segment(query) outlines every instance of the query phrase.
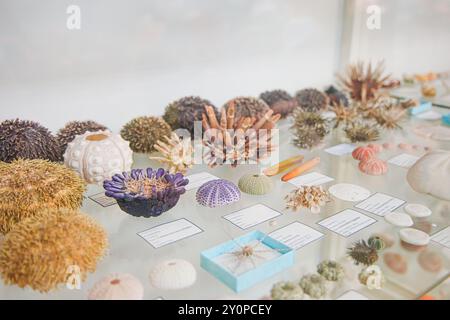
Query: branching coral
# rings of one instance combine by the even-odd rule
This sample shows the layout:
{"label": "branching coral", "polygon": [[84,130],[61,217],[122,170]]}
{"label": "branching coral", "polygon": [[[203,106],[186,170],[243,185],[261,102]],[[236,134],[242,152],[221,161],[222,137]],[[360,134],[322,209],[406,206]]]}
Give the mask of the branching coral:
{"label": "branching coral", "polygon": [[12,227],[15,224],[23,219],[34,215],[39,211],[45,208],[65,208],[78,209],[81,205],[85,188],[83,180],[72,170],[62,165],[44,160],[16,160],[9,164],[0,162],[0,175],[2,178],[0,181],[0,233],[7,233]]}
{"label": "branching coral", "polygon": [[25,219],[20,222],[7,234],[0,250],[0,273],[6,284],[15,284],[22,288],[28,286],[35,290],[46,292],[55,289],[58,285],[68,283],[71,275],[70,271],[76,270],[83,282],[89,272],[94,272],[99,259],[104,255],[107,244],[107,237],[105,232],[92,218],[73,210],[63,209],[41,210],[33,216]]}

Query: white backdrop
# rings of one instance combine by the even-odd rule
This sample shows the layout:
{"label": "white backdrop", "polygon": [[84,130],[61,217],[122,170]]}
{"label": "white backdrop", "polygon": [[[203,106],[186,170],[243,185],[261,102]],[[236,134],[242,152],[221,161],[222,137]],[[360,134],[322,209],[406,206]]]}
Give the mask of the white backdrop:
{"label": "white backdrop", "polygon": [[[110,0],[57,1],[47,0],[0,0],[0,107],[2,119],[16,117],[39,121],[54,131],[70,120],[94,119],[116,130],[133,117],[146,114],[161,115],[167,103],[185,95],[199,95],[220,106],[229,98],[239,95],[256,95],[267,89],[283,88],[293,92],[306,86],[322,86],[331,82],[338,63],[342,1],[266,0],[232,0],[222,1],[200,0],[134,0],[130,1]],[[81,30],[66,29],[66,9],[72,3],[81,8]]]}

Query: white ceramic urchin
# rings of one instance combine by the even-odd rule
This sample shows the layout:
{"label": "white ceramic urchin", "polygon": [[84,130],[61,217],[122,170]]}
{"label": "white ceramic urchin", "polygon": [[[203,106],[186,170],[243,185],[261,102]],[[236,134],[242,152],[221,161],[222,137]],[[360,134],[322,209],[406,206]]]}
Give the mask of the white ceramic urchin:
{"label": "white ceramic urchin", "polygon": [[151,271],[149,275],[150,283],[156,288],[166,290],[176,290],[185,288],[189,287],[195,283],[197,275],[194,266],[189,262],[185,260],[179,259],[170,259],[157,264]]}
{"label": "white ceramic urchin", "polygon": [[144,289],[142,284],[137,278],[130,274],[111,274],[96,283],[89,292],[88,297],[89,300],[142,300],[144,295]]}
{"label": "white ceramic urchin", "polygon": [[132,160],[132,151],[129,146],[129,142],[125,141],[120,135],[112,133],[109,131],[98,131],[94,132],[87,132],[81,135],[76,136],[74,140],[68,144],[67,148],[64,155],[64,164],[77,172],[86,182],[100,184],[106,179],[110,179],[115,174],[131,170]]}

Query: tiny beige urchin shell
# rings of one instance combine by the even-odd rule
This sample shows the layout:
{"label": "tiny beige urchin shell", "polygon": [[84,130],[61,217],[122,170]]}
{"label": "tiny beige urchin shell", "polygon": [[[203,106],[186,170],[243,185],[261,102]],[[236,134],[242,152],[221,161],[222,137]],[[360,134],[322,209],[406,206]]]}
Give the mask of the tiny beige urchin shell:
{"label": "tiny beige urchin shell", "polygon": [[84,281],[88,273],[95,271],[97,263],[104,254],[107,246],[107,239],[106,232],[91,218],[74,210],[58,209],[44,210],[31,217],[27,218],[16,224],[14,228],[6,235],[0,250],[0,274],[6,285],[15,284],[22,288],[29,286],[33,289],[42,292],[47,292],[58,287],[58,285],[67,283],[70,268],[75,266],[79,271],[80,280]]}
{"label": "tiny beige urchin shell", "polygon": [[159,289],[168,290],[176,290],[185,288],[189,287],[195,283],[196,279],[196,271],[193,265],[189,262],[185,260],[179,259],[170,259],[162,262],[156,265],[151,271],[149,276],[150,282],[153,286]]}
{"label": "tiny beige urchin shell", "polygon": [[245,174],[239,179],[238,186],[241,191],[248,194],[255,195],[263,195],[269,193],[273,188],[273,183],[270,178],[264,175],[254,174]]}
{"label": "tiny beige urchin shell", "polygon": [[88,299],[91,300],[142,300],[144,295],[144,289],[142,283],[134,276],[130,274],[110,274],[96,283],[89,292]]}
{"label": "tiny beige urchin shell", "polygon": [[0,162],[0,175],[2,178],[0,181],[0,206],[0,233],[6,233],[18,222],[27,217],[33,216],[37,212],[43,209],[50,208],[63,208],[78,209],[82,204],[85,187],[83,180],[73,171],[63,165],[44,160],[35,159],[33,160],[16,160],[9,164]]}

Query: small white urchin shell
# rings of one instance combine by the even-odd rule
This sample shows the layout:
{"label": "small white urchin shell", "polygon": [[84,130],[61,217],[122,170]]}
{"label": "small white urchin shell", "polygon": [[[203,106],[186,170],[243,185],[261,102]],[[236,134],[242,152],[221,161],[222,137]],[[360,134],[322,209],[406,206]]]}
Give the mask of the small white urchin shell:
{"label": "small white urchin shell", "polygon": [[92,288],[89,292],[88,297],[89,300],[142,300],[144,295],[144,289],[142,284],[137,278],[130,274],[112,274],[97,282]]}
{"label": "small white urchin shell", "polygon": [[205,183],[197,189],[196,198],[197,202],[202,205],[213,208],[222,206],[236,202],[240,200],[241,194],[237,186],[230,181],[222,179],[215,179],[217,180],[212,180]]}
{"label": "small white urchin shell", "polygon": [[132,151],[129,146],[129,142],[125,141],[120,135],[111,133],[110,131],[97,131],[95,132],[87,132],[82,135],[76,136],[74,140],[68,144],[64,157],[64,162],[66,166],[74,170],[88,183],[102,183],[105,179],[109,179],[115,174],[125,172],[131,170],[132,160]]}
{"label": "small white urchin shell", "polygon": [[153,286],[159,289],[168,290],[176,290],[185,288],[189,287],[195,283],[197,275],[194,266],[189,262],[185,260],[179,259],[170,259],[162,262],[156,265],[151,271],[149,276],[150,282]]}

